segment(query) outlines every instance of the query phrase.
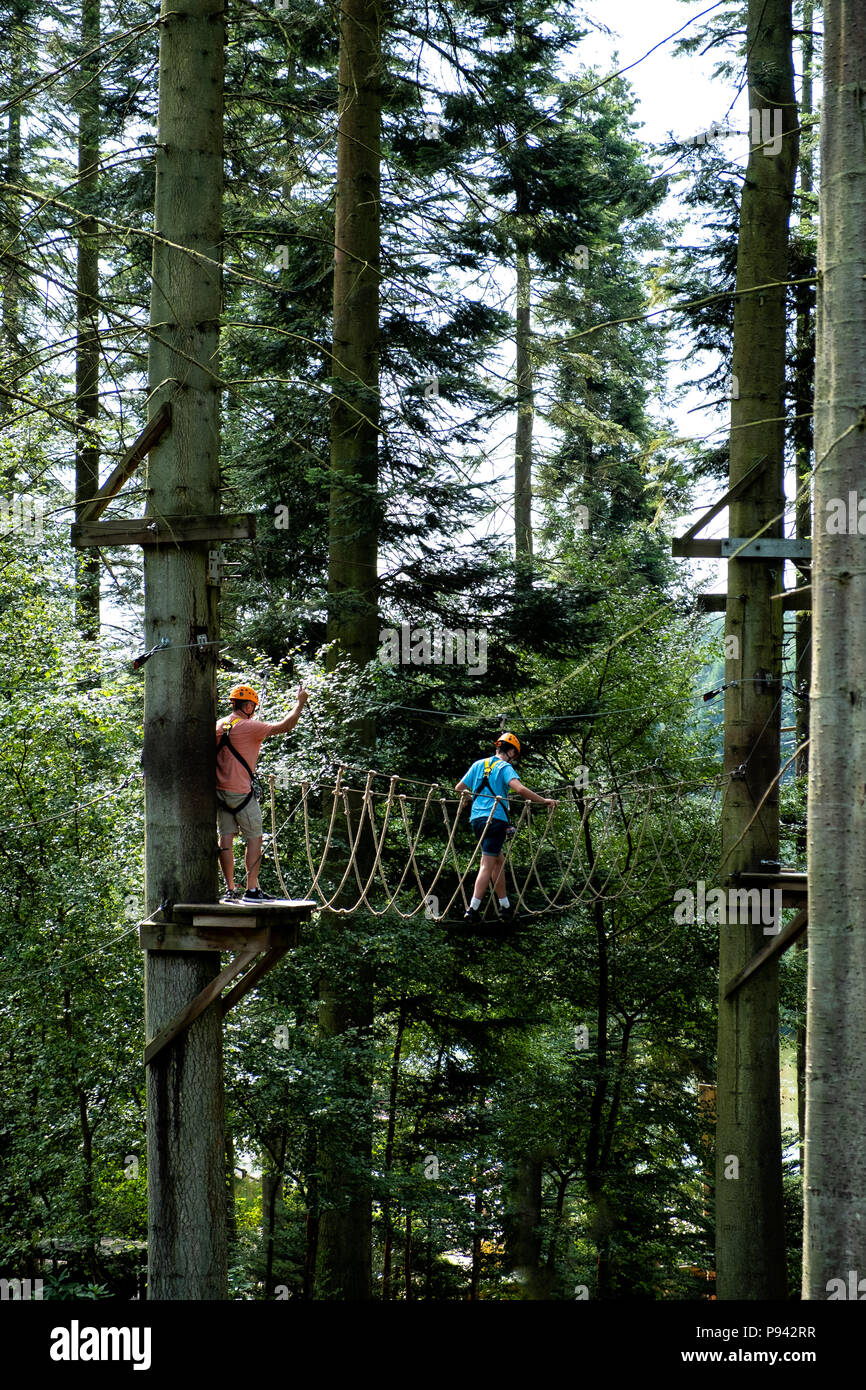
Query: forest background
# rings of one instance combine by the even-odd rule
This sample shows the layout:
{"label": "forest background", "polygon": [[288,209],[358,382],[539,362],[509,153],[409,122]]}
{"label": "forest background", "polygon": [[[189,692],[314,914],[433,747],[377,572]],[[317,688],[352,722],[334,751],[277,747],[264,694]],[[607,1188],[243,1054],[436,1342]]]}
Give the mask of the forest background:
{"label": "forest background", "polygon": [[[331,1213],[363,1208],[353,1233],[378,1298],[706,1298],[713,1271],[712,1157],[707,1107],[715,1070],[716,928],[673,919],[674,892],[712,878],[721,783],[715,707],[702,696],[723,683],[719,624],[695,611],[696,574],[670,559],[670,537],[693,503],[724,488],[738,207],[749,130],[742,104],[742,6],[715,4],[683,34],[718,63],[717,83],[664,143],[642,140],[632,75],[597,61],[606,18],[598,5],[469,3],[383,8],[378,481],[354,489],[358,526],[378,548],[377,624],[486,633],[487,670],[353,660],[334,648],[329,604],[335,143],[338,27],[332,7],[290,2],[270,10],[246,3],[228,8],[222,430],[224,508],[257,513],[257,538],[214,554],[221,601],[220,702],[238,678],[258,685],[264,718],[283,714],[301,677],[313,691],[307,718],[262,761],[274,775],[283,874],[300,897],[309,881],[296,812],[301,782],[323,781],[339,760],[449,789],[505,726],[526,742],[521,774],[532,787],[588,802],[580,850],[581,903],[528,919],[512,942],[464,935],[422,911],[313,922],[297,949],[228,1022],[226,1162],[233,1298],[343,1298]],[[0,1269],[45,1278],[47,1297],[141,1295],[146,1191],[141,953],[142,877],[142,566],[136,549],[75,556],[69,522],[144,425],[156,109],[156,18],[137,4],[36,7],[2,3],[3,103],[0,638],[6,657],[0,775],[3,812],[0,1001]],[[795,406],[811,376],[810,284],[790,291],[791,456],[812,446]],[[810,129],[804,125],[791,280],[814,273]],[[804,1022],[804,961],[793,952],[782,961],[784,1040],[796,1064]],[[794,1290],[800,1257],[799,1132],[785,1134],[789,1266]],[[802,863],[802,778],[783,784],[787,863]],[[349,1005],[338,1029],[322,1023],[321,979],[340,979]],[[132,515],[141,505],[146,475],[136,473],[105,515]],[[701,9],[683,5],[670,28],[653,12],[661,41]],[[793,725],[793,653],[783,722]],[[817,59],[801,38],[797,74]],[[648,802],[640,845],[629,831]]]}

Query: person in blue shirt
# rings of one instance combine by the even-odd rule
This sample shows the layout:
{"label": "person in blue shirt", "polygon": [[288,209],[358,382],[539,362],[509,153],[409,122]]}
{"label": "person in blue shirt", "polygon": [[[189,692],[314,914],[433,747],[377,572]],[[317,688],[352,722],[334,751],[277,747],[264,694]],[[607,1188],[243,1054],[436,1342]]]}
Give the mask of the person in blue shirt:
{"label": "person in blue shirt", "polygon": [[470,906],[465,915],[465,921],[478,922],[484,893],[491,881],[499,903],[501,921],[513,921],[514,914],[505,889],[504,858],[502,851],[509,825],[508,796],[516,793],[537,804],[555,808],[558,803],[555,799],[543,797],[521,784],[513,765],[522,751],[517,735],[505,731],[496,741],[494,758],[476,760],[455,788],[465,799],[472,797],[471,826],[478,838],[483,834],[481,863],[474,887]]}

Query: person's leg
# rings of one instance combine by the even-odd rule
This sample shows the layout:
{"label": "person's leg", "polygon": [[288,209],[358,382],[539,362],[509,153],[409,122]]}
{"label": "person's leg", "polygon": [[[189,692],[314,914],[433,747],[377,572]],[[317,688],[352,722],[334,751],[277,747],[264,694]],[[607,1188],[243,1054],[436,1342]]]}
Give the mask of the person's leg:
{"label": "person's leg", "polygon": [[503,847],[505,836],[505,825],[500,821],[482,823],[479,817],[471,826],[479,837],[483,837],[481,841],[482,855],[470,905],[470,912],[479,911],[487,887],[492,881],[500,901],[505,894],[504,860]]}
{"label": "person's leg", "polygon": [[507,893],[505,875],[505,856],[501,852],[494,860],[493,887],[497,899],[501,901],[507,897]]}
{"label": "person's leg", "polygon": [[496,870],[497,865],[502,857],[483,853],[479,870],[476,879],[473,891],[473,899],[483,900],[484,894]]}
{"label": "person's leg", "polygon": [[219,861],[222,872],[229,890],[234,890],[234,852],[233,845],[234,835],[222,834],[219,837]]}
{"label": "person's leg", "polygon": [[259,872],[262,856],[262,850],[263,836],[248,838],[245,843],[246,886],[248,892],[257,889]]}

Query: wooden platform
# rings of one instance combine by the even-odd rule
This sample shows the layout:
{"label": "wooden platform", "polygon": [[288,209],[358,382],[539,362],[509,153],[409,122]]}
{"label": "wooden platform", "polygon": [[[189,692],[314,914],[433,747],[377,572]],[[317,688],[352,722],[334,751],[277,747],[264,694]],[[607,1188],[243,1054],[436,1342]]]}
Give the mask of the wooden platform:
{"label": "wooden platform", "polygon": [[272,945],[291,947],[297,944],[300,926],[319,905],[313,900],[276,900],[262,903],[178,903],[174,905],[172,922],[142,923],[138,929],[141,949],[167,951],[226,950],[243,949],[258,942],[260,950]]}

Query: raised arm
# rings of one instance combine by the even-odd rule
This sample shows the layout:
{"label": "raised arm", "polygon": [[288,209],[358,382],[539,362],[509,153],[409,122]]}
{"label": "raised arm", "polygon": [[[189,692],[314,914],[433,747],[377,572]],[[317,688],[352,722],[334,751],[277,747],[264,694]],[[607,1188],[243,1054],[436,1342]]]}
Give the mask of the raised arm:
{"label": "raised arm", "polygon": [[548,807],[556,807],[558,804],[557,800],[541,796],[524,785],[517,779],[510,781],[509,792],[518,794],[534,803],[544,805]]}
{"label": "raised arm", "polygon": [[301,684],[298,690],[297,700],[293,709],[287,717],[272,727],[271,736],[286,734],[293,729],[297,723],[304,707],[309,697],[306,688]]}

